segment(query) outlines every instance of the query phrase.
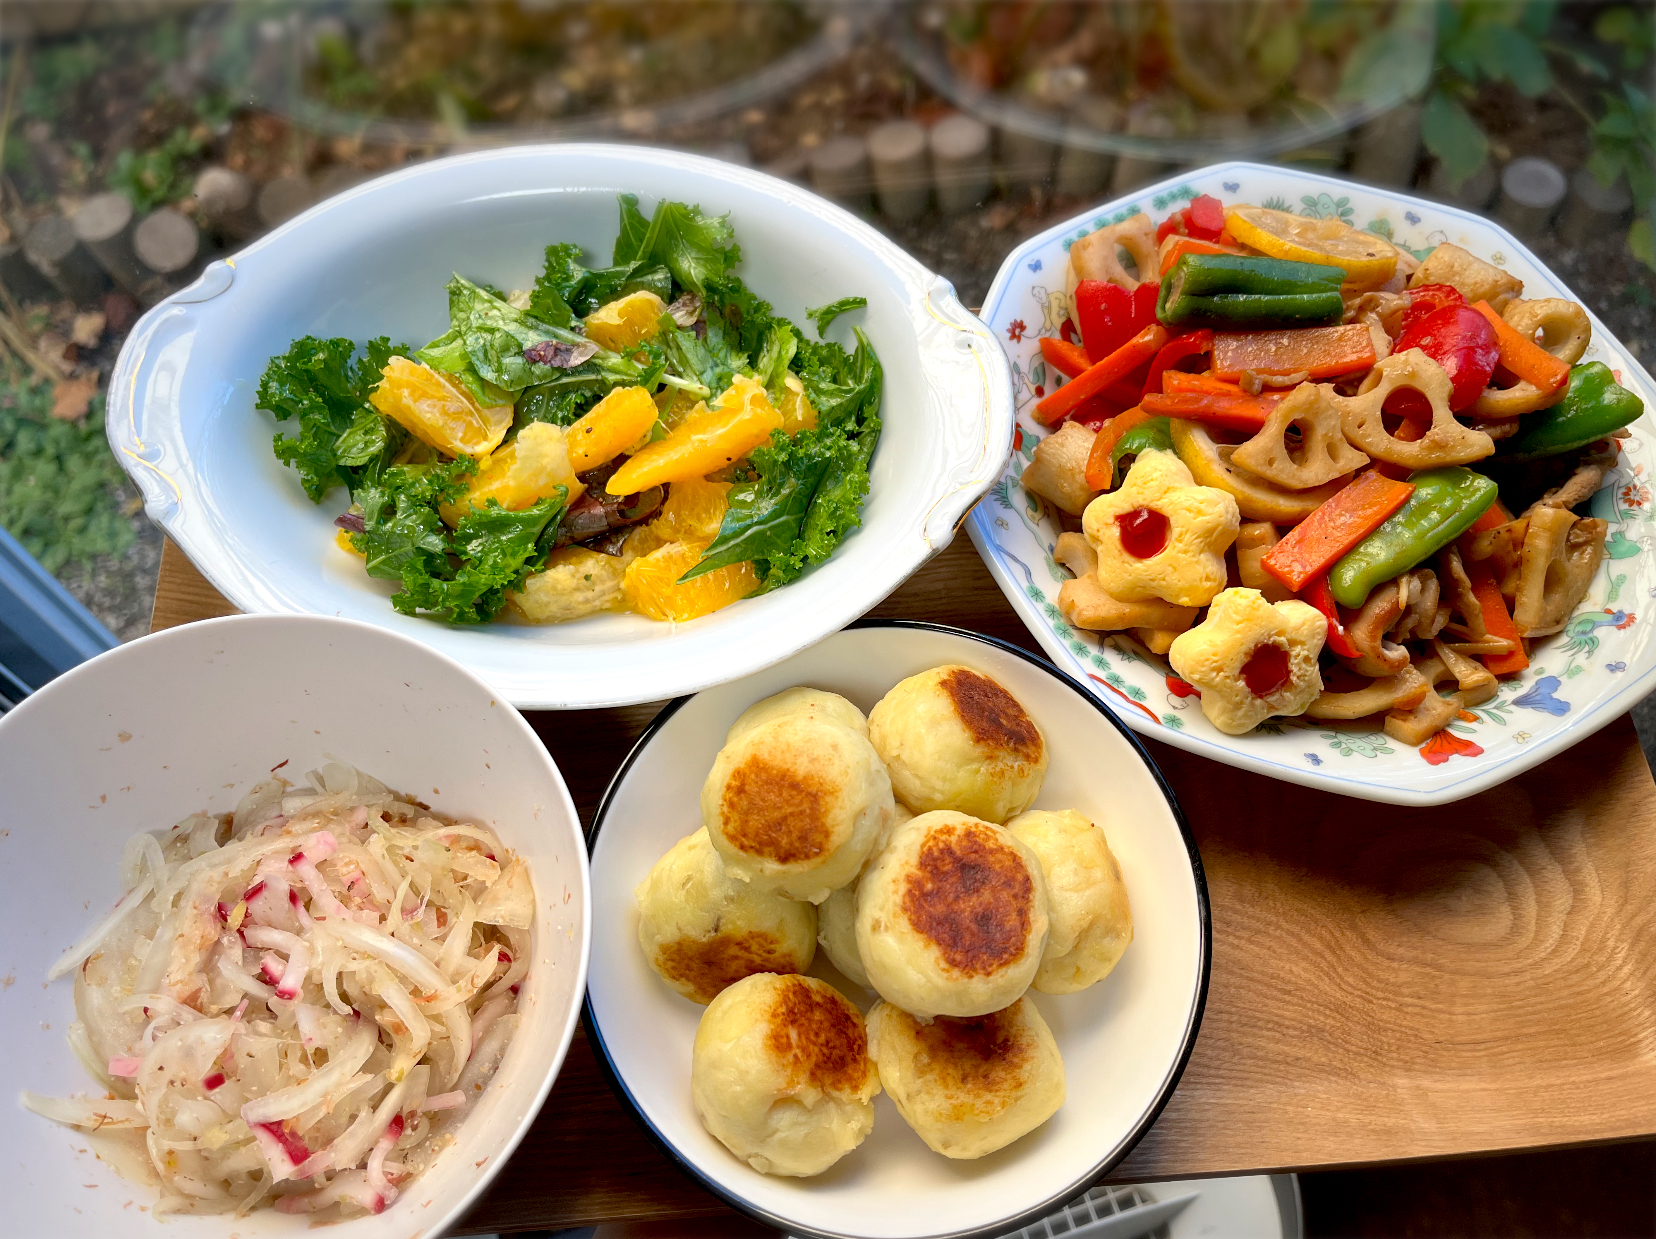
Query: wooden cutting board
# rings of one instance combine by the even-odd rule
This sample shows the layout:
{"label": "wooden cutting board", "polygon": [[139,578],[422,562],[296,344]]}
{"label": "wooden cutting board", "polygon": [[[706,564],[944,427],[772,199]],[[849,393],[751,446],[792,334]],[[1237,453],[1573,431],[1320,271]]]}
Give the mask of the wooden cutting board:
{"label": "wooden cutting board", "polygon": [[[1630,719],[1624,717],[1550,762],[1457,805],[1415,810],[1342,798],[1253,775],[1151,741],[1148,747],[1178,794],[1200,846],[1212,903],[1214,950],[1207,1010],[1189,1066],[1163,1115],[1109,1179],[1127,1181],[1316,1168],[1625,1140],[1656,1134],[1656,793]],[[578,1036],[547,1104],[522,1145],[459,1230],[481,1232],[726,1213],[724,1205],[691,1182],[630,1118],[604,1081],[584,1036]],[[871,614],[954,624],[1037,649],[963,536]],[[587,823],[606,782],[662,703],[565,715],[529,715],[564,775]],[[234,612],[169,541],[163,557],[153,628]]]}

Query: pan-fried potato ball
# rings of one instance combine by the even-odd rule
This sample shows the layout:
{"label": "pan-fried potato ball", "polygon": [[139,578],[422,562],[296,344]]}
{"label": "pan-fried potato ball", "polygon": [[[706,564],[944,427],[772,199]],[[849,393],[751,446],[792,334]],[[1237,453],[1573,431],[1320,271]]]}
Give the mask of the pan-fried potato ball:
{"label": "pan-fried potato ball", "polygon": [[1063,1105],[1066,1089],[1063,1063],[1052,1033],[1027,995],[1001,1011],[970,1020],[939,1019],[927,1024],[887,1002],[877,1003],[866,1018],[870,1051],[878,1067],[881,1084],[908,1123],[932,1150],[954,1159],[974,1159],[1003,1148],[1041,1125]]}
{"label": "pan-fried potato ball", "polygon": [[[855,922],[856,893],[861,883],[854,883],[834,891],[818,909],[818,942],[832,963],[848,979],[866,989],[870,984],[856,945]],[[895,808],[892,832],[914,816],[899,802]]]}
{"label": "pan-fried potato ball", "polygon": [[839,723],[867,738],[869,725],[861,711],[846,698],[827,691],[806,686],[797,686],[757,702],[742,713],[727,732],[727,744],[754,727],[777,718],[802,715]]}
{"label": "pan-fried potato ball", "polygon": [[868,1051],[865,1024],[857,1008],[823,980],[795,975],[756,974],[728,987],[706,1008],[697,1030],[692,1057],[691,1084],[693,1104],[707,1131],[760,1173],[804,1177],[820,1174],[861,1143],[873,1125],[872,1099],[881,1087]]}
{"label": "pan-fried potato ball", "polygon": [[948,809],[999,824],[1027,808],[1041,791],[1048,763],[1048,750],[1042,733],[1015,697],[991,677],[963,666],[943,665],[905,679],[891,689],[869,714],[870,738],[887,767],[896,796],[917,813]]}
{"label": "pan-fried potato ball", "polygon": [[639,911],[639,939],[647,961],[669,986],[690,1000],[705,1005],[728,986],[754,973],[790,973],[806,971],[814,956],[818,914],[812,906],[763,891],[729,876],[704,827],[680,840],[658,861],[634,892]]}
{"label": "pan-fried potato ball", "polygon": [[876,750],[864,736],[840,723],[808,712],[787,714],[742,731],[719,751],[701,794],[702,819],[731,876],[763,890],[819,904],[833,891],[852,882],[887,835],[894,810],[890,780]]}
{"label": "pan-fried potato ball", "polygon": [[1051,929],[1033,985],[1038,991],[1054,994],[1072,993],[1090,986],[1110,973],[1132,940],[1133,930],[1128,895],[1118,862],[1111,851],[1103,829],[1078,812],[1027,811],[1007,823],[1007,829],[1034,852],[1040,861],[1046,881]]}
{"label": "pan-fried potato ball", "polygon": [[1038,969],[1050,926],[1044,878],[1037,855],[1004,828],[960,813],[940,811],[919,815],[898,829],[860,881],[856,903],[856,944],[871,985],[883,998],[920,1018],[983,1016],[1008,1006],[1027,990]]}

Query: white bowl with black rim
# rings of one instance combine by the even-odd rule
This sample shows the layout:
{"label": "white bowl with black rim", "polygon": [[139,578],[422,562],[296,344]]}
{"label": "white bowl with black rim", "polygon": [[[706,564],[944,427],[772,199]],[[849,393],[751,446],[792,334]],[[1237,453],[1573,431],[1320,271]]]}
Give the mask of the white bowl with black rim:
{"label": "white bowl with black rim", "polygon": [[[767,670],[674,702],[660,714],[618,771],[600,806],[590,836],[594,934],[586,1013],[589,1035],[618,1093],[644,1127],[697,1182],[747,1214],[793,1234],[848,1239],[950,1239],[1002,1233],[1050,1212],[1120,1161],[1149,1127],[1173,1091],[1195,1041],[1206,995],[1211,948],[1209,909],[1199,854],[1173,794],[1138,740],[1082,688],[1041,660],[993,638],[935,625],[873,620],[843,631]],[[1136,934],[1120,964],[1104,981],[1076,995],[1031,995],[1055,1035],[1065,1062],[1068,1099],[1052,1120],[1006,1148],[975,1161],[953,1161],[929,1150],[882,1093],[869,1139],[824,1174],[807,1180],[760,1175],[704,1130],[692,1106],[689,1080],[693,1037],[704,1009],[672,992],[647,965],[638,943],[634,888],[671,844],[700,827],[699,791],[729,726],[747,705],[803,683],[843,694],[866,712],[902,678],[944,663],[964,664],[995,678],[1021,702],[1049,739],[1050,769],[1036,808],[1076,808],[1103,826],[1124,871]],[[866,1009],[874,997],[839,975],[820,953],[811,969]]]}
{"label": "white bowl with black rim", "polygon": [[[143,495],[146,510],[218,590],[244,613],[340,615],[410,636],[459,662],[520,708],[578,709],[658,700],[731,680],[786,658],[862,615],[952,540],[963,517],[1002,470],[1014,429],[1007,359],[983,325],[960,304],[952,286],[857,216],[787,181],[705,157],[640,147],[572,144],[506,148],[432,161],[379,178],[318,205],[222,262],[147,313],[127,337],[111,380],[107,425],[111,446]],[[779,313],[802,325],[806,309],[849,296],[866,296],[868,306],[833,323],[828,338],[851,344],[853,324],[865,330],[884,368],[881,433],[861,522],[829,558],[789,586],[681,624],[615,611],[546,627],[500,621],[468,626],[399,614],[388,601],[393,584],[372,578],[334,542],[333,520],[350,503],[343,488],[314,505],[271,449],[277,422],[255,407],[257,383],[271,358],[305,335],[423,344],[448,329],[445,285],[454,272],[507,289],[532,287],[548,243],[575,242],[591,256],[611,253],[619,193],[637,193],[648,212],[662,199],[689,202],[730,218],[744,257],[735,272]]]}

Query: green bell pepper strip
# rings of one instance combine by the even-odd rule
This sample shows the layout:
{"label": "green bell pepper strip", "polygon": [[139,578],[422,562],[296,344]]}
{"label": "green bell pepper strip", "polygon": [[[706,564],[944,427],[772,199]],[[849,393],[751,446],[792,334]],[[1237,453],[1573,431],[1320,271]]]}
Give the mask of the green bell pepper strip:
{"label": "green bell pepper strip", "polygon": [[1644,400],[1615,381],[1612,371],[1602,361],[1576,365],[1571,369],[1564,397],[1556,405],[1525,417],[1521,431],[1497,444],[1497,458],[1503,462],[1519,463],[1571,451],[1603,438],[1635,421],[1644,412]]}
{"label": "green bell pepper strip", "polygon": [[1340,268],[1262,257],[1194,253],[1182,255],[1161,284],[1156,317],[1165,325],[1264,326],[1306,326],[1338,323],[1344,312],[1339,290],[1345,272]]}
{"label": "green bell pepper strip", "polygon": [[1116,488],[1139,455],[1149,450],[1158,450],[1175,453],[1170,430],[1170,418],[1159,417],[1139,424],[1126,432],[1113,448],[1111,455],[1111,490]]}
{"label": "green bell pepper strip", "polygon": [[1415,567],[1466,531],[1496,500],[1498,488],[1491,479],[1463,467],[1453,466],[1415,472],[1407,479],[1416,487],[1406,504],[1330,568],[1328,579],[1332,594],[1340,604],[1354,610],[1363,606],[1373,588]]}

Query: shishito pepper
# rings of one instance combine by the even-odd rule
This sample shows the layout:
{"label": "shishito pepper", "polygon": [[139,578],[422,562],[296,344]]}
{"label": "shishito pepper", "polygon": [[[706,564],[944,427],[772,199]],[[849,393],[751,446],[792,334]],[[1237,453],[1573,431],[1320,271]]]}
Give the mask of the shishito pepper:
{"label": "shishito pepper", "polygon": [[1497,486],[1491,479],[1458,465],[1414,472],[1408,480],[1415,488],[1406,503],[1330,569],[1327,577],[1335,600],[1350,609],[1361,608],[1373,588],[1415,567],[1466,531],[1497,499]]}
{"label": "shishito pepper", "polygon": [[1170,428],[1170,418],[1157,417],[1134,425],[1115,443],[1110,456],[1111,479],[1110,490],[1118,486],[1138,456],[1145,451],[1158,450],[1172,453],[1174,449]]}
{"label": "shishito pepper", "polygon": [[1265,326],[1318,326],[1338,323],[1344,311],[1339,287],[1345,274],[1341,268],[1265,257],[1187,253],[1179,258],[1161,284],[1156,313],[1161,323],[1234,327]]}
{"label": "shishito pepper", "polygon": [[1601,361],[1573,366],[1564,397],[1556,405],[1526,417],[1518,433],[1500,442],[1496,451],[1500,461],[1522,462],[1571,451],[1608,436],[1636,420],[1645,411],[1642,398],[1617,383],[1611,370]]}

